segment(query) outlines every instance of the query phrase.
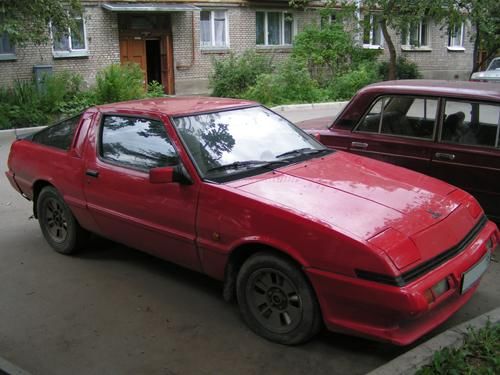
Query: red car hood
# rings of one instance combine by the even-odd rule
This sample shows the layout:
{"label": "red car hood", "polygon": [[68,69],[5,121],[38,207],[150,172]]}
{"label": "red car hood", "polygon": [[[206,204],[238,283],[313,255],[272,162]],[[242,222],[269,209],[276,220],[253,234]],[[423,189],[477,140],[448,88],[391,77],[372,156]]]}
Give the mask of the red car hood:
{"label": "red car hood", "polygon": [[[450,185],[440,181],[412,171],[370,159],[338,151],[324,158],[320,158],[276,171],[273,175],[268,174],[238,181],[232,185],[240,189],[322,224],[363,240],[375,239],[374,244],[390,254],[398,267],[403,267],[420,259],[434,256],[436,251],[443,251],[444,243],[433,245],[437,242],[430,237],[435,236],[429,229],[447,217],[461,205],[449,195],[457,189]],[[394,250],[392,256],[390,248],[395,240],[405,241],[409,239],[416,245],[421,244],[423,248],[403,255]],[[461,223],[457,234],[447,233],[450,243],[461,240],[460,236],[464,236],[462,227],[473,227],[473,220],[465,209],[459,217],[466,217],[466,223]],[[376,236],[389,229],[392,231],[389,242]],[[421,239],[422,233],[427,234]]]}

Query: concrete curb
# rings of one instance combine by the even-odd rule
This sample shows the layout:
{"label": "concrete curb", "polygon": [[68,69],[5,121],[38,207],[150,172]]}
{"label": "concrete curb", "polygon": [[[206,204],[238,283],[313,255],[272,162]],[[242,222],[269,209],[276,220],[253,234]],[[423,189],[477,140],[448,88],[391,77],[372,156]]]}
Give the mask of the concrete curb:
{"label": "concrete curb", "polygon": [[332,109],[341,108],[345,106],[349,101],[338,101],[340,102],[335,102],[313,103],[302,104],[288,105],[284,105],[276,106],[271,108],[272,110],[284,112],[296,110],[319,109]]}
{"label": "concrete curb", "polygon": [[500,307],[493,310],[448,330],[411,350],[382,366],[368,373],[367,375],[391,375],[395,374],[406,375],[412,375],[421,367],[430,363],[435,352],[440,350],[445,347],[453,348],[460,347],[463,343],[463,338],[469,327],[477,329],[486,326],[488,320],[494,324],[500,323]]}
{"label": "concrete curb", "polygon": [[31,375],[30,373],[18,367],[6,360],[1,357],[0,358],[0,374],[7,373],[5,374],[12,375]]}

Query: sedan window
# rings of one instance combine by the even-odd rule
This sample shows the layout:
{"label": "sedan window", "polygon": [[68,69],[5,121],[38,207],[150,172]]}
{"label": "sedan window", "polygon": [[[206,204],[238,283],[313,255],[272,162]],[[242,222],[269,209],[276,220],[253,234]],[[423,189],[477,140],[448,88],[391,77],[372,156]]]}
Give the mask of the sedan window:
{"label": "sedan window", "polygon": [[446,101],[440,140],[446,143],[491,147],[499,147],[499,134],[500,128],[499,124],[500,118],[500,106],[496,105],[448,100]]}
{"label": "sedan window", "polygon": [[434,135],[436,115],[438,106],[438,100],[430,98],[418,98],[406,96],[381,97],[371,108],[367,115],[366,114],[356,129],[358,131],[401,136],[432,139]]}
{"label": "sedan window", "polygon": [[178,158],[175,150],[167,135],[164,124],[160,121],[143,118],[139,118],[122,116],[105,116],[102,125],[100,154],[103,159],[111,162],[136,169],[147,171],[152,168],[168,166],[177,164]]}

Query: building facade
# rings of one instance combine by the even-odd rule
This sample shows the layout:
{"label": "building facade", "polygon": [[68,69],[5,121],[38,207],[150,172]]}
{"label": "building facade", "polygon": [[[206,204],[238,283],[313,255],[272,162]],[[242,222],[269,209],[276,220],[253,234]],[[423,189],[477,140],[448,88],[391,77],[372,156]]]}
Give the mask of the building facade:
{"label": "building facade", "polygon": [[[209,92],[208,78],[212,70],[212,60],[254,48],[258,53],[271,54],[278,60],[288,56],[291,51],[294,36],[310,24],[319,24],[321,19],[319,11],[324,4],[320,1],[312,1],[305,10],[289,9],[287,0],[256,1],[244,0],[168,1],[150,0],[146,2],[132,1],[97,1],[83,0],[84,12],[76,21],[78,30],[68,30],[68,35],[43,46],[28,46],[18,49],[8,43],[8,35],[3,35],[0,41],[0,86],[9,85],[16,79],[30,79],[36,71],[44,70],[55,71],[70,70],[81,74],[88,85],[94,84],[97,72],[112,63],[132,61],[141,65],[147,82],[155,80],[163,84],[167,94],[204,94]],[[405,35],[392,34],[399,54],[417,63],[425,78],[454,79],[468,79],[472,66],[473,47],[470,41],[470,29],[466,24],[449,31],[429,20],[410,27]],[[365,48],[383,49],[387,53],[375,13],[363,14],[359,15],[362,31],[359,38]]]}

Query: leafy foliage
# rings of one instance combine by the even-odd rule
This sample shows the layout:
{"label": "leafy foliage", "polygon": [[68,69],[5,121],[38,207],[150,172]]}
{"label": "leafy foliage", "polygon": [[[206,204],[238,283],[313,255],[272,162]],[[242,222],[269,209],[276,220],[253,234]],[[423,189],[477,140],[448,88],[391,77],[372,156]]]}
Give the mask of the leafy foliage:
{"label": "leafy foliage", "polygon": [[159,97],[163,97],[164,95],[164,90],[163,85],[158,82],[153,80],[153,81],[148,84],[147,90],[146,97],[150,98]]}
{"label": "leafy foliage", "polygon": [[[121,66],[113,65],[98,73],[97,86],[83,91],[82,84],[82,76],[65,71],[51,75],[44,76],[39,86],[33,80],[21,81],[16,81],[11,88],[0,88],[0,129],[44,125],[62,118],[74,116],[87,108],[95,105],[124,100],[145,98],[146,94],[143,84],[143,73],[137,64]],[[163,96],[163,87],[158,83],[152,83],[149,87],[148,97]]]}
{"label": "leafy foliage", "polygon": [[500,373],[500,323],[492,324],[489,321],[484,328],[477,330],[469,328],[462,347],[451,349],[447,347],[435,353],[432,362],[417,371],[416,375],[455,374],[496,374]]}
{"label": "leafy foliage", "polygon": [[345,74],[335,78],[332,82],[328,90],[328,98],[331,100],[349,100],[358,90],[367,85],[376,82],[380,80],[379,69],[378,65],[374,63],[369,63],[367,62],[360,65],[355,69]]}
{"label": "leafy foliage", "polygon": [[6,32],[9,36],[10,41],[18,46],[22,46],[29,42],[39,45],[49,41],[49,35],[47,26],[50,22],[56,30],[66,30],[74,25],[73,15],[80,14],[82,10],[80,0],[68,0],[64,1],[56,0],[0,0],[0,35]]}
{"label": "leafy foliage", "polygon": [[128,63],[123,65],[117,64],[112,64],[99,72],[96,77],[96,99],[98,103],[107,103],[123,101],[145,97],[144,79],[144,75],[139,65],[134,63]]}
{"label": "leafy foliage", "polygon": [[249,88],[255,84],[259,75],[271,73],[273,68],[270,58],[264,55],[260,55],[251,49],[239,56],[232,53],[229,57],[223,59],[213,60],[213,73],[210,77],[210,86],[212,89],[212,95],[215,96],[238,98]]}
{"label": "leafy foliage", "polygon": [[[397,61],[396,70],[396,79],[417,79],[422,77],[421,73],[419,72],[418,67],[415,63],[409,61],[403,57],[399,57]],[[379,74],[384,80],[388,80],[388,72],[389,66],[388,68],[389,63],[384,61],[385,62],[380,63],[379,68]]]}
{"label": "leafy foliage", "polygon": [[244,98],[258,101],[268,105],[292,103],[311,102],[326,100],[325,92],[320,89],[317,81],[313,80],[305,66],[299,61],[292,59],[288,59],[283,64],[279,65],[275,73],[271,74],[267,73],[259,76],[256,83],[243,94]]}
{"label": "leafy foliage", "polygon": [[346,32],[341,24],[335,23],[330,25],[326,25],[320,28],[315,26],[309,28],[296,36],[294,43],[293,58],[304,63],[312,77],[326,87],[329,80],[337,76],[344,74],[357,65],[364,61],[374,59],[378,51],[366,50],[356,44],[352,35]]}

